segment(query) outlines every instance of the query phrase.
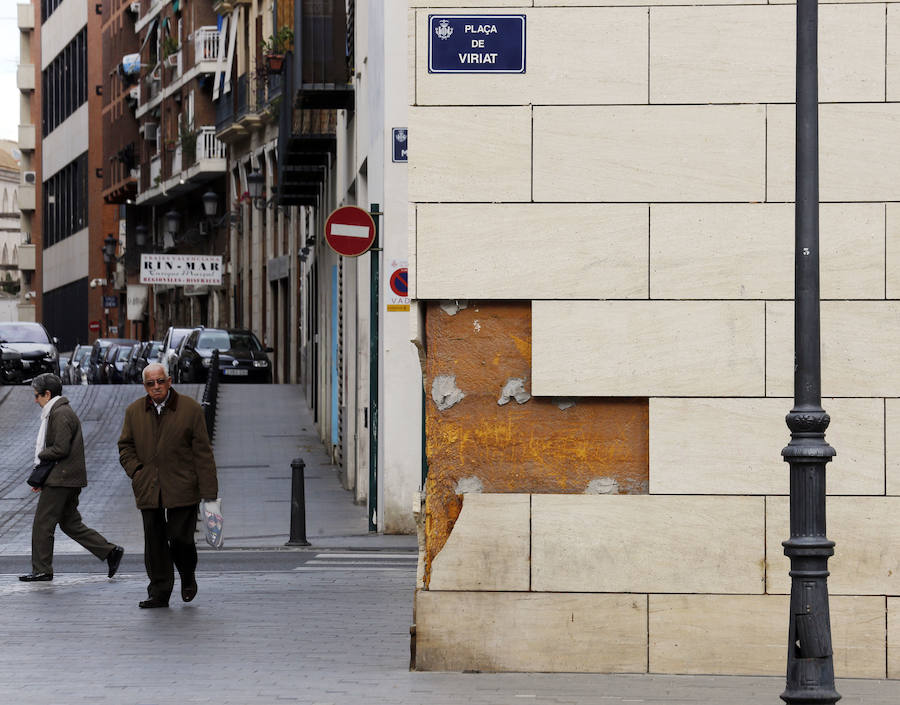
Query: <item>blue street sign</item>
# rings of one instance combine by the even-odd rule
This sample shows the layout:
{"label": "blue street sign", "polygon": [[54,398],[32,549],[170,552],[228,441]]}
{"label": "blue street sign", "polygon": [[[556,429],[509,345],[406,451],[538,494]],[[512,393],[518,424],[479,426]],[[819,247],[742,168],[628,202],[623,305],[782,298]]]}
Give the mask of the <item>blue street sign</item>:
{"label": "blue street sign", "polygon": [[525,73],[525,15],[428,15],[429,45],[429,73]]}
{"label": "blue street sign", "polygon": [[105,295],[102,297],[103,307],[106,308],[118,308],[118,297],[114,295]]}
{"label": "blue street sign", "polygon": [[392,154],[392,161],[396,163],[406,163],[408,160],[408,132],[407,128],[392,128],[392,141],[393,145]]}

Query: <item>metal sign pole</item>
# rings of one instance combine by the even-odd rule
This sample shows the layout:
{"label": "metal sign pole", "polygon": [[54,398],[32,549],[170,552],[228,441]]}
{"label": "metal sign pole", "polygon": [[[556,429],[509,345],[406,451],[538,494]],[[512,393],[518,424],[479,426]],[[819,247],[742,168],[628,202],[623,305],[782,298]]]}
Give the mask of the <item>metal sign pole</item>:
{"label": "metal sign pole", "polygon": [[380,266],[380,215],[379,204],[373,202],[370,206],[370,213],[375,225],[375,238],[369,251],[370,261],[370,369],[369,402],[369,475],[368,500],[368,531],[377,531],[378,465],[378,434],[379,354]]}

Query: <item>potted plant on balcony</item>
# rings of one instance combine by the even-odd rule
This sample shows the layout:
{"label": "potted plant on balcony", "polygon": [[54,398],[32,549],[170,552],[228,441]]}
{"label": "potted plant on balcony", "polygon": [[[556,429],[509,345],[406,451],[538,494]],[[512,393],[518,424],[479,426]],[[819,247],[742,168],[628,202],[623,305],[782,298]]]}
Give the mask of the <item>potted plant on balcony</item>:
{"label": "potted plant on balcony", "polygon": [[162,56],[163,59],[169,67],[173,67],[177,66],[177,53],[180,48],[177,40],[173,36],[169,35],[163,38],[161,46]]}
{"label": "potted plant on balcony", "polygon": [[182,153],[183,166],[193,165],[196,160],[196,149],[198,136],[198,132],[194,128],[192,123],[187,123],[182,117],[179,121],[179,137]]}
{"label": "potted plant on balcony", "polygon": [[261,42],[261,49],[265,57],[266,66],[269,73],[280,73],[283,67],[284,57],[285,52],[293,45],[294,34],[292,29],[289,25],[284,25],[267,39]]}

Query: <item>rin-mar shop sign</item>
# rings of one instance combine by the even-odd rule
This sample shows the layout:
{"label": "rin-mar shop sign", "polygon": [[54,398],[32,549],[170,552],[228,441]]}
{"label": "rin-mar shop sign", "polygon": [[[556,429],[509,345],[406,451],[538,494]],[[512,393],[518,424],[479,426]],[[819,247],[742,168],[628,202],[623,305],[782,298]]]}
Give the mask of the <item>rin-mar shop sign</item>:
{"label": "rin-mar shop sign", "polygon": [[141,254],[140,284],[164,284],[180,286],[193,285],[202,285],[221,286],[222,280],[222,256],[167,254]]}
{"label": "rin-mar shop sign", "polygon": [[429,15],[429,73],[525,73],[525,15]]}

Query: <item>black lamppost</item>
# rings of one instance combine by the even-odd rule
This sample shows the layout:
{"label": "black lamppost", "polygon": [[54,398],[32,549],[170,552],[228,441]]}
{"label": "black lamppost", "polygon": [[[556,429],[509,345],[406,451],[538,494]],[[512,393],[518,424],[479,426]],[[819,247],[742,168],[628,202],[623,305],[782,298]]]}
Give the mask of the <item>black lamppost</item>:
{"label": "black lamppost", "polygon": [[[108,234],[103,242],[102,253],[106,268],[106,278],[102,296],[105,298],[113,289],[113,269],[117,260],[116,256],[116,252],[118,241],[112,234]],[[110,324],[109,309],[106,305],[107,302],[104,299],[103,304],[106,325],[105,334],[110,336]]]}
{"label": "black lamppost", "polygon": [[790,539],[782,543],[791,563],[791,587],[786,687],[781,697],[786,703],[799,705],[836,703],[841,697],[835,689],[827,582],[829,557],[833,555],[834,543],[826,539],[826,465],[836,452],[824,439],[830,419],[821,406],[818,147],[817,0],[797,0],[795,237],[795,353],[794,406],[786,418],[792,439],[781,453],[790,466]]}

